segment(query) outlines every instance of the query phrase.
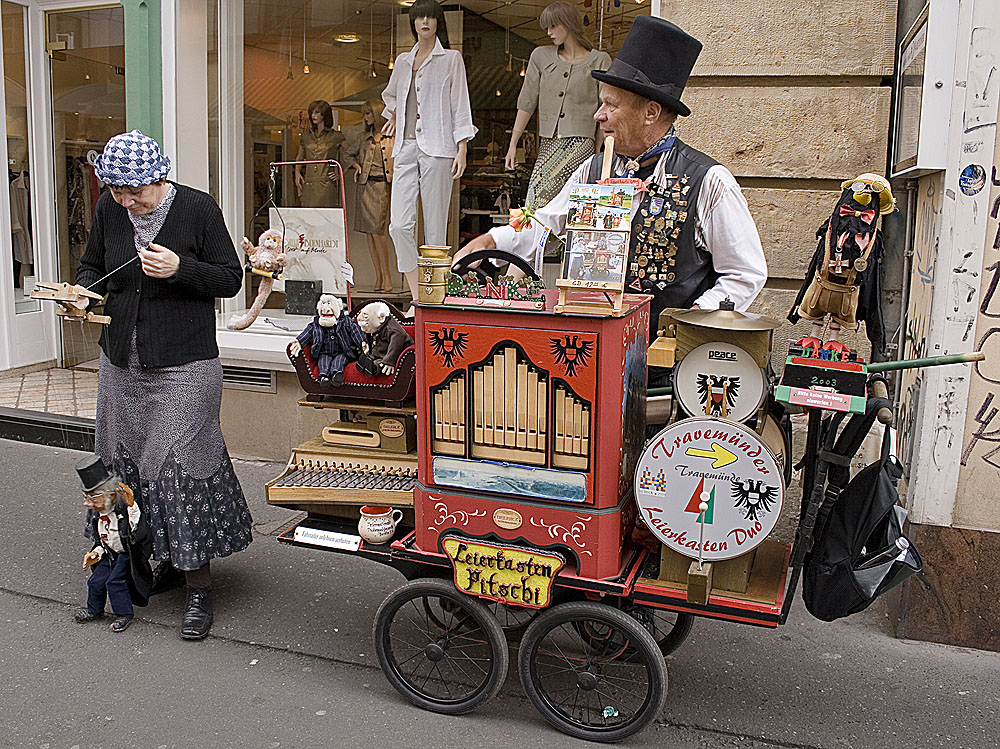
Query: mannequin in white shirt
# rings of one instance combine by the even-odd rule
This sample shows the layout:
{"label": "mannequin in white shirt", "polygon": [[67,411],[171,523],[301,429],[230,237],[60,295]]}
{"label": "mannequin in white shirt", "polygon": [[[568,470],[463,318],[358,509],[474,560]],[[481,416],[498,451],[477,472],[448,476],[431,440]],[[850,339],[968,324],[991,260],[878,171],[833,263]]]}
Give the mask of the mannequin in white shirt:
{"label": "mannequin in white shirt", "polygon": [[416,202],[421,199],[424,223],[424,242],[431,245],[445,245],[447,240],[447,220],[453,181],[460,178],[466,167],[467,143],[477,131],[473,125],[464,62],[460,53],[448,47],[444,13],[440,5],[432,0],[418,0],[409,9],[410,25],[417,45],[397,57],[389,83],[383,93],[385,123],[383,134],[395,137],[393,188],[390,204],[390,235],[395,246],[399,271],[404,275],[413,298],[417,298]]}

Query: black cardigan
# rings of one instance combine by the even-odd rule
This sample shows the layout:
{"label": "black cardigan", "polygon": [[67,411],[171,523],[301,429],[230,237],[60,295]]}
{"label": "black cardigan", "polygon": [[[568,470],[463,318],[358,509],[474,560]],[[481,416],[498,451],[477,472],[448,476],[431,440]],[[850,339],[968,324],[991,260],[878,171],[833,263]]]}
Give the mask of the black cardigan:
{"label": "black cardigan", "polygon": [[[120,367],[127,366],[132,333],[135,329],[140,364],[144,367],[162,367],[218,357],[214,298],[235,296],[242,287],[244,271],[218,205],[209,194],[181,185],[175,185],[177,192],[161,230],[153,241],[175,252],[181,258],[176,276],[168,279],[151,278],[142,273],[140,261],[136,260],[97,284],[93,290],[107,296],[105,311],[112,319],[102,332],[99,344],[112,363]],[[106,190],[98,200],[86,249],[76,274],[76,283],[87,287],[136,256],[133,227],[126,210]]]}

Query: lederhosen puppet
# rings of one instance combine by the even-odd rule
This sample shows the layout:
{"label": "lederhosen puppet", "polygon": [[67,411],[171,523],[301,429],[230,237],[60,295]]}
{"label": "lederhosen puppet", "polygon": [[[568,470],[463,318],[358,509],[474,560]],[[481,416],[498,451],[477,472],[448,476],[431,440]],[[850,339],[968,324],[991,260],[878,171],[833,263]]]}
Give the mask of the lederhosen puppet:
{"label": "lederhosen puppet", "polygon": [[[883,250],[881,232],[876,226],[879,216],[879,204],[858,204],[849,185],[843,191],[832,214],[817,231],[818,244],[804,280],[787,318],[795,324],[800,318],[821,323],[826,313],[843,328],[856,329],[859,321],[865,321],[867,336],[876,350],[882,350],[886,341],[881,304],[881,267]],[[862,249],[856,244],[855,235],[871,233],[870,242]]]}

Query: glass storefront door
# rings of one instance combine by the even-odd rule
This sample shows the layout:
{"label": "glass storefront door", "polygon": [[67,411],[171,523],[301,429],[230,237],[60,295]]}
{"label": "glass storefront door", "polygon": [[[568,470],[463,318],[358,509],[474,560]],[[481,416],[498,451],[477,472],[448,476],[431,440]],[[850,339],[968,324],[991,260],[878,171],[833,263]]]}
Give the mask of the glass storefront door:
{"label": "glass storefront door", "polygon": [[[84,251],[100,189],[92,164],[110,137],[125,130],[125,84],[124,9],[120,6],[52,12],[46,14],[47,39],[50,61],[52,124],[59,280],[72,283]],[[98,354],[99,325],[63,321],[61,359],[65,367],[95,359]]]}

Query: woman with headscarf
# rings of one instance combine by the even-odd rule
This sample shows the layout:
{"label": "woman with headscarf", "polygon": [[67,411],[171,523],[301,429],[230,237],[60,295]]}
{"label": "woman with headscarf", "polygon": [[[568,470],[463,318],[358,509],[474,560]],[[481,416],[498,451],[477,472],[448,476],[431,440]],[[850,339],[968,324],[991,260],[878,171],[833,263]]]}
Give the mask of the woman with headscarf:
{"label": "woman with headscarf", "polygon": [[252,540],[252,518],[223,439],[220,424],[222,373],[216,341],[215,297],[233,297],[242,287],[244,271],[218,205],[209,194],[165,180],[171,165],[155,141],[137,130],[112,137],[94,164],[98,177],[110,187],[98,200],[86,249],[75,282],[107,296],[104,310],[112,320],[101,334],[95,452],[130,486],[153,530],[154,594],[187,582],[187,604],[179,631],[184,639],[201,639],[207,635],[213,621],[211,560],[244,550]]}

